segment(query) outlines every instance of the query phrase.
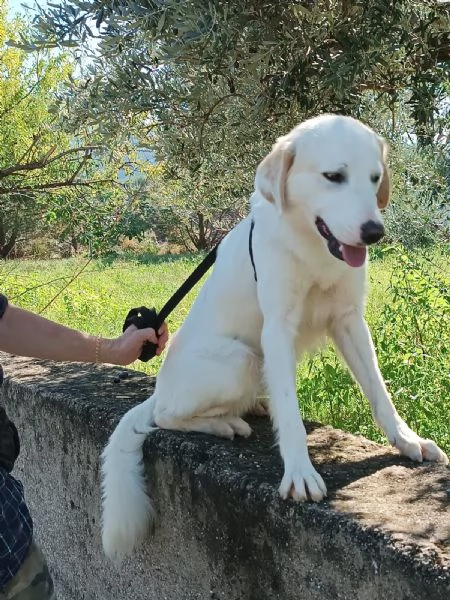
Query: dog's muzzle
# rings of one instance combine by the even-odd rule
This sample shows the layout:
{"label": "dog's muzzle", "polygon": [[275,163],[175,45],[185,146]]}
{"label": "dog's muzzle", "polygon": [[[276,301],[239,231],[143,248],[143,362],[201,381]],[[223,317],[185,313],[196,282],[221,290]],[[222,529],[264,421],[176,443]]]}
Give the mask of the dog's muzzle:
{"label": "dog's muzzle", "polygon": [[318,232],[326,241],[329,252],[337,259],[345,262],[352,267],[361,267],[365,262],[367,254],[367,250],[366,246],[378,242],[384,235],[384,226],[380,223],[373,221],[368,221],[361,226],[361,246],[355,246],[347,244],[341,242],[334,236],[325,222],[322,218],[317,217],[315,222]]}

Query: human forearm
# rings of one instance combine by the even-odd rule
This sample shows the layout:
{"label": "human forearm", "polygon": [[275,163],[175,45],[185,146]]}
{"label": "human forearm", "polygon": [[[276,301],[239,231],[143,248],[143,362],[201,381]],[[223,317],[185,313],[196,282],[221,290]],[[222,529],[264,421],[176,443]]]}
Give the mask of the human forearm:
{"label": "human forearm", "polygon": [[[9,304],[0,322],[0,349],[13,354],[63,361],[72,361],[95,362],[96,358],[96,338],[78,331],[71,329]],[[109,340],[102,340],[99,349],[102,353],[101,360],[107,362],[111,359],[104,355],[109,352]]]}
{"label": "human forearm", "polygon": [[144,344],[148,342],[156,344],[156,355],[160,355],[163,351],[168,339],[168,329],[165,323],[159,328],[158,336],[152,328],[138,329],[133,325],[127,328],[123,334],[113,339],[108,339],[92,336],[56,323],[14,306],[8,305],[6,297],[0,294],[0,350],[19,355],[61,361],[104,362],[122,365],[130,364],[140,356]]}

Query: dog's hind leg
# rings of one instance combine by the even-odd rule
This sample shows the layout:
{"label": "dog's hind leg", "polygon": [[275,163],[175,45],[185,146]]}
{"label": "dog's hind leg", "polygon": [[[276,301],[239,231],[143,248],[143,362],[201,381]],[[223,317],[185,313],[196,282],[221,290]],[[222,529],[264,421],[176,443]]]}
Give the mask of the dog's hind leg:
{"label": "dog's hind leg", "polygon": [[269,409],[268,404],[269,406],[269,400],[268,396],[261,394],[256,397],[255,404],[248,410],[248,414],[253,416],[262,417],[269,417],[270,415]]}
{"label": "dog's hind leg", "polygon": [[164,429],[170,429],[188,432],[198,432],[205,433],[229,439],[233,439],[235,435],[245,437],[249,437],[252,431],[250,427],[242,418],[233,416],[197,417],[182,419],[175,417],[162,416],[155,419],[157,426]]}
{"label": "dog's hind leg", "polygon": [[[185,351],[181,361],[177,356],[171,361],[169,356],[160,373],[157,384],[158,395],[159,399],[154,412],[154,422],[156,426],[166,429],[201,432],[232,439],[235,435],[249,437],[251,430],[247,423],[240,418],[255,404],[261,376],[261,359],[257,357],[249,347],[239,340],[218,336],[206,346],[197,341],[189,352]],[[208,353],[204,350],[208,346]]]}

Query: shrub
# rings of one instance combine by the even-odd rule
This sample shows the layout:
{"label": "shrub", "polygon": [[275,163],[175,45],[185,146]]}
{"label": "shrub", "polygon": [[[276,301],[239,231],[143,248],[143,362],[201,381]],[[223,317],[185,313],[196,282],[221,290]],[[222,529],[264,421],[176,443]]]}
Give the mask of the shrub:
{"label": "shrub", "polygon": [[413,145],[400,143],[392,145],[390,159],[392,182],[392,197],[385,214],[386,228],[390,242],[399,242],[406,248],[411,249],[417,247],[429,247],[437,243],[450,239],[450,215],[449,210],[450,178],[450,170],[448,161],[437,147],[433,147],[420,149]]}

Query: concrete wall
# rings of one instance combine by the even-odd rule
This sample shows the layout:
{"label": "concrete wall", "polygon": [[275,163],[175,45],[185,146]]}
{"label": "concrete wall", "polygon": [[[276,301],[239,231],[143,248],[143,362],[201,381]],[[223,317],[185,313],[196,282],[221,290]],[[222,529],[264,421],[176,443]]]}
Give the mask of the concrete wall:
{"label": "concrete wall", "polygon": [[267,419],[253,420],[254,433],[249,440],[224,441],[203,435],[157,432],[145,446],[145,461],[160,519],[153,536],[148,536],[143,549],[118,570],[101,554],[100,533],[99,454],[116,422],[129,407],[148,396],[153,381],[137,372],[118,383],[114,381],[121,369],[81,365],[62,365],[0,356],[7,377],[0,389],[0,399],[20,430],[23,450],[15,473],[23,480],[35,521],[36,533],[54,575],[59,600],[298,600],[450,600],[450,471],[441,466],[414,465],[398,457],[395,451],[327,427],[309,424],[311,456],[329,487],[329,500],[318,505],[280,501],[276,491],[282,468]]}

